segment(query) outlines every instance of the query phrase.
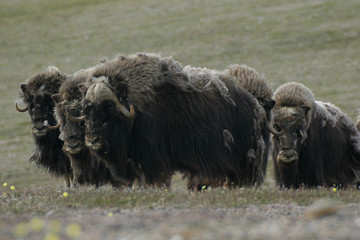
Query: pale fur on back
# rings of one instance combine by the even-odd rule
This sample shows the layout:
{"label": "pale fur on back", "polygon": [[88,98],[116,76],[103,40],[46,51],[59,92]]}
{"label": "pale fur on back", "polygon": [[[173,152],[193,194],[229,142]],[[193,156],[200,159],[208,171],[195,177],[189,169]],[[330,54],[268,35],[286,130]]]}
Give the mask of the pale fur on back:
{"label": "pale fur on back", "polygon": [[[356,151],[360,153],[360,134],[352,120],[343,112],[336,106],[330,103],[326,102],[316,101],[318,109],[317,114],[323,119],[322,123],[324,127],[326,124],[330,124],[334,128],[338,122],[339,123],[351,132],[350,138],[353,146]],[[320,113],[319,108],[325,108],[326,112],[327,113]]]}
{"label": "pale fur on back", "polygon": [[266,81],[264,76],[260,76],[254,68],[249,67],[245,65],[232,64],[227,67],[221,74],[234,77],[237,82],[254,96],[258,99],[261,98],[266,98],[271,99],[273,93],[271,89],[268,85]]}
{"label": "pale fur on back", "polygon": [[221,73],[218,71],[205,68],[197,67],[193,67],[188,65],[183,68],[183,70],[187,75],[190,81],[198,87],[202,88],[203,89],[207,89],[212,88],[218,90],[222,97],[232,104],[235,105],[235,104],[231,98],[229,91],[224,81],[222,81],[219,77]]}

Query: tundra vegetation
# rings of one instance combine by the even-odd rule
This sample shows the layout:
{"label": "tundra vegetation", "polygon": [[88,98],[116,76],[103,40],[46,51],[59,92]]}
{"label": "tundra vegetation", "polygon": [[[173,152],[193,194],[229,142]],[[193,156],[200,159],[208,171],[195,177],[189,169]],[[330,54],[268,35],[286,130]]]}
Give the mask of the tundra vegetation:
{"label": "tundra vegetation", "polygon": [[[108,185],[95,190],[82,187],[76,190],[65,189],[62,182],[27,161],[35,147],[28,114],[21,114],[14,110],[14,102],[18,99],[20,83],[24,83],[31,74],[44,71],[47,66],[56,66],[64,73],[71,73],[95,64],[101,56],[112,56],[116,53],[159,52],[164,56],[171,55],[184,64],[212,69],[224,69],[230,64],[245,64],[256,69],[258,73],[263,74],[273,90],[287,81],[300,82],[310,88],[317,98],[334,103],[354,121],[358,115],[359,101],[359,81],[360,23],[358,19],[359,1],[307,1],[296,2],[280,0],[270,1],[214,1],[144,1],[106,1],[65,0],[60,2],[38,0],[30,1],[15,1],[5,0],[0,2],[0,50],[1,54],[0,63],[1,76],[0,85],[0,157],[1,207],[0,234],[7,239],[14,239],[14,230],[26,226],[34,216],[50,221],[59,220],[63,227],[72,222],[80,224],[83,230],[89,231],[88,239],[96,237],[95,229],[104,234],[104,240],[120,227],[124,233],[151,229],[147,236],[157,236],[155,232],[164,234],[157,239],[168,239],[177,234],[185,236],[201,237],[208,233],[219,238],[231,237],[238,231],[256,232],[264,235],[247,235],[243,239],[279,239],[276,230],[294,239],[314,238],[314,229],[319,230],[325,236],[341,239],[356,239],[353,234],[359,236],[356,216],[359,212],[359,192],[353,189],[335,190],[331,188],[287,190],[280,191],[275,187],[272,162],[270,160],[263,186],[257,189],[211,189],[199,194],[189,193],[181,177],[177,175],[173,179],[171,192],[165,189],[154,189],[127,191],[114,190]],[[302,222],[304,209],[319,198],[329,198],[343,203],[352,213],[344,216],[326,218],[319,221]],[[175,215],[181,219],[181,213],[196,215],[196,221],[177,221]],[[28,233],[28,239],[39,239],[48,233],[44,231]],[[162,210],[167,214],[145,218]],[[252,209],[256,209],[258,215],[248,213]],[[285,228],[291,225],[291,234]],[[109,218],[108,213],[113,213],[115,217]],[[64,191],[68,192],[68,197],[63,196]],[[279,210],[275,215],[271,209]],[[154,220],[152,226],[147,220]]]}

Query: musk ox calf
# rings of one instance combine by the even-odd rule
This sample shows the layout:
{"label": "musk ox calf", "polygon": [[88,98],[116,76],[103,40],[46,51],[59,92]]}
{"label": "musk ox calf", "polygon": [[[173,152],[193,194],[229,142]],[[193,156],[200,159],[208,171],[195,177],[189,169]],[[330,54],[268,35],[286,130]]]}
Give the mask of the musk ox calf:
{"label": "musk ox calf", "polygon": [[57,93],[60,86],[66,79],[66,76],[62,74],[56,67],[48,67],[46,71],[37,74],[33,76],[25,83],[21,84],[21,99],[26,106],[24,108],[20,108],[16,103],[15,107],[20,112],[28,112],[30,116],[32,127],[32,131],[36,148],[29,159],[30,162],[34,162],[41,168],[45,169],[53,175],[64,178],[66,186],[70,186],[72,176],[72,172],[69,159],[62,151],[63,142],[59,138],[59,132],[57,123],[53,113],[54,103],[51,97],[53,94]]}
{"label": "musk ox calf", "polygon": [[163,58],[156,54],[138,54],[127,56],[119,56],[112,60],[97,66],[92,74],[92,84],[89,88],[83,101],[83,107],[86,130],[86,141],[99,156],[106,160],[118,176],[126,175],[125,164],[128,159],[134,160],[135,164],[143,173],[148,184],[166,184],[174,171],[178,171],[205,178],[218,179],[226,178],[233,186],[251,186],[259,182],[258,173],[262,171],[262,164],[257,159],[252,157],[257,145],[258,133],[256,129],[256,124],[258,116],[258,104],[254,97],[231,78],[219,80],[216,76],[212,81],[219,81],[200,88],[189,79],[189,75],[182,71],[182,65],[170,58]]}
{"label": "musk ox calf", "polygon": [[[209,81],[209,79],[218,77],[220,80],[225,79],[232,78],[234,81],[253,95],[258,103],[258,116],[256,119],[256,128],[258,132],[256,136],[258,136],[257,144],[252,156],[257,159],[250,162],[256,162],[262,165],[262,171],[257,174],[259,179],[256,184],[261,184],[265,176],[268,159],[269,151],[271,147],[270,134],[269,128],[274,131],[269,125],[269,121],[271,118],[271,109],[275,103],[272,99],[272,90],[268,85],[264,77],[261,77],[253,68],[243,65],[234,64],[229,66],[224,71],[211,70],[204,68],[196,68],[189,66],[184,67],[184,71],[189,73],[191,81],[200,86],[205,86],[208,84],[218,83],[218,81]],[[200,190],[209,186],[213,187],[226,186],[228,183],[226,179],[201,179],[197,176],[186,176],[188,179],[188,188]],[[226,86],[218,85],[218,89],[226,89]],[[226,91],[222,94],[226,97]]]}
{"label": "musk ox calf", "polygon": [[306,87],[299,83],[288,83],[279,87],[274,94],[274,98],[276,104],[272,111],[273,115],[273,126],[280,133],[273,136],[274,148],[273,155],[276,183],[280,186],[297,188],[303,184],[305,187],[326,186],[347,186],[358,182],[360,174],[360,136],[353,122],[338,108],[332,104],[319,101],[315,101],[313,93]]}
{"label": "musk ox calf", "polygon": [[73,115],[78,115],[82,112],[81,103],[82,97],[81,84],[85,84],[87,78],[91,71],[91,68],[82,70],[71,76],[62,84],[57,94],[51,95],[56,104],[55,107],[55,114],[57,119],[60,124],[60,129],[61,133],[59,138],[64,142],[63,147],[64,153],[69,157],[74,176],[73,182],[74,186],[86,184],[93,184],[98,186],[109,183],[116,187],[122,186],[123,183],[112,179],[110,169],[106,167],[104,163],[85,146],[85,129],[84,124],[79,123],[74,119],[70,117]]}

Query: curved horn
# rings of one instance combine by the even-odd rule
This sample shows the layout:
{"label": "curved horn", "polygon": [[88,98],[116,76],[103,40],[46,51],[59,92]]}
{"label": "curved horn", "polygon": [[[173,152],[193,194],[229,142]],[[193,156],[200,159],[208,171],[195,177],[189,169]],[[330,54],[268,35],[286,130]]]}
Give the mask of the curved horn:
{"label": "curved horn", "polygon": [[47,128],[52,130],[57,129],[60,127],[60,123],[57,123],[55,126],[47,125]]}
{"label": "curved horn", "polygon": [[284,134],[286,132],[283,130],[279,132],[280,131],[275,130],[269,122],[267,122],[266,126],[271,133],[275,135],[280,136]]}
{"label": "curved horn", "polygon": [[75,117],[71,115],[68,111],[67,106],[66,109],[66,117],[72,121],[75,122],[81,122],[85,120],[85,115],[83,115],[79,117]]}
{"label": "curved horn", "polygon": [[120,102],[116,96],[115,97],[115,93],[113,96],[113,100],[116,104],[119,109],[124,116],[128,118],[134,118],[135,112],[133,104],[129,104],[130,111],[121,103]]}
{"label": "curved horn", "polygon": [[15,103],[15,107],[17,111],[22,112],[26,112],[28,110],[28,106],[24,106],[26,107],[22,109],[20,108],[19,108],[17,104],[18,104],[17,100]]}
{"label": "curved horn", "polygon": [[114,92],[107,82],[104,80],[108,79],[104,77],[100,78],[99,82],[96,83],[89,88],[86,94],[86,98],[87,98],[92,101],[94,101],[101,102],[105,100],[109,100],[113,101],[116,105],[117,107],[124,116],[128,118],[134,118],[135,114],[134,108],[133,104],[129,103],[130,110],[127,109],[119,100],[116,96]]}

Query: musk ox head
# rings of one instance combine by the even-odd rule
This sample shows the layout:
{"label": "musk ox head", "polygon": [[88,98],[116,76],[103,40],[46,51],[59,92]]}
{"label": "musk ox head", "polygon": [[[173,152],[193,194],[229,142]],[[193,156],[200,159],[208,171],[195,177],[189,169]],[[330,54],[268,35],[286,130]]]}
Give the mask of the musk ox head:
{"label": "musk ox head", "polygon": [[74,116],[80,116],[82,113],[82,101],[84,93],[82,92],[86,87],[86,80],[92,69],[90,68],[81,70],[68,77],[67,81],[62,84],[59,90],[59,93],[52,95],[52,99],[54,100],[55,104],[55,114],[57,119],[60,124],[61,133],[59,137],[64,143],[63,150],[69,154],[75,155],[81,152],[85,147],[85,127],[83,121],[73,121]]}
{"label": "musk ox head", "polygon": [[312,116],[315,105],[315,98],[311,91],[303,85],[298,83],[288,83],[279,87],[274,94],[275,106],[272,110],[272,123],[273,127],[278,133],[273,135],[274,144],[278,154],[274,156],[277,164],[280,170],[280,178],[285,187],[296,186],[299,184],[297,171],[299,160],[299,155],[301,146],[307,138],[307,132],[311,123]]}
{"label": "musk ox head", "polygon": [[69,119],[68,116],[70,114],[73,116],[77,116],[81,115],[82,111],[81,103],[81,94],[75,96],[80,98],[80,99],[72,98],[67,98],[66,94],[60,93],[52,96],[53,99],[56,103],[55,109],[56,117],[60,125],[60,129],[61,133],[59,137],[64,143],[63,148],[64,151],[70,154],[77,154],[83,150],[85,146],[85,130],[83,122],[74,122]]}
{"label": "musk ox head", "polygon": [[19,112],[23,112],[28,111],[31,119],[32,127],[32,131],[35,137],[39,138],[43,137],[47,134],[49,129],[55,129],[59,127],[57,123],[53,114],[54,103],[51,97],[53,94],[57,93],[61,83],[65,81],[66,77],[60,72],[58,68],[54,67],[48,67],[46,71],[37,74],[32,77],[25,83],[21,84],[21,98],[23,102],[26,106],[21,109],[18,105],[18,101],[16,102],[15,107]]}
{"label": "musk ox head", "polygon": [[93,83],[88,89],[82,102],[83,116],[75,117],[70,111],[72,110],[67,111],[67,117],[74,122],[85,122],[85,141],[86,145],[95,151],[106,154],[108,148],[111,143],[107,141],[106,135],[111,131],[112,123],[119,121],[131,122],[135,115],[134,106],[127,100],[119,100],[116,96],[113,90],[108,83],[108,79],[105,77],[101,77],[92,79]]}

